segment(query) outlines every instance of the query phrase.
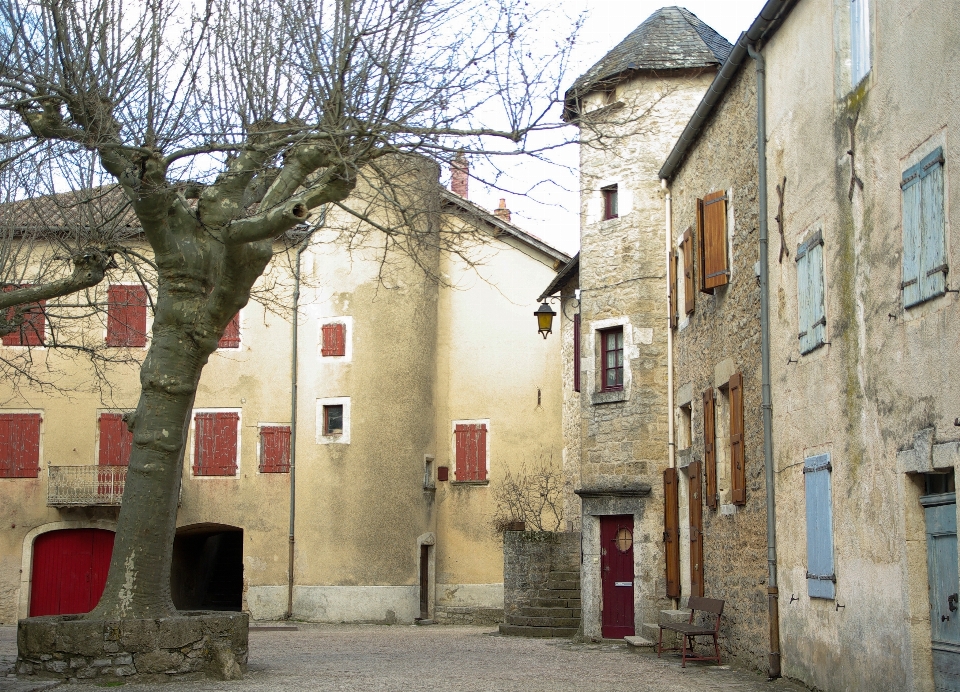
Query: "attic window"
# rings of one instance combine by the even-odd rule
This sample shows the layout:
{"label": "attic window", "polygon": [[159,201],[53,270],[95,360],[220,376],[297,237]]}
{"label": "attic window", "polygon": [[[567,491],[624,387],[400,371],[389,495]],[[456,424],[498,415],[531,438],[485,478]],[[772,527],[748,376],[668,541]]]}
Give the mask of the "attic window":
{"label": "attic window", "polygon": [[618,186],[615,184],[601,188],[603,200],[603,220],[606,220],[618,218]]}
{"label": "attic window", "polygon": [[615,88],[610,88],[612,89],[607,90],[602,93],[602,103],[604,106],[613,104],[616,100],[616,92]]}

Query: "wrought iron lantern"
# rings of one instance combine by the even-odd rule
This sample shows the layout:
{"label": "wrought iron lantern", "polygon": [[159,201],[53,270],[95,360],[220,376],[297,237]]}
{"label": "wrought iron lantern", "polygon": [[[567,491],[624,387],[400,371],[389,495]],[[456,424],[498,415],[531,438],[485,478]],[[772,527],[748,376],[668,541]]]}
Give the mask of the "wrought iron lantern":
{"label": "wrought iron lantern", "polygon": [[557,313],[551,309],[545,300],[534,313],[538,322],[538,332],[546,339],[548,334],[552,333],[552,325],[553,319]]}

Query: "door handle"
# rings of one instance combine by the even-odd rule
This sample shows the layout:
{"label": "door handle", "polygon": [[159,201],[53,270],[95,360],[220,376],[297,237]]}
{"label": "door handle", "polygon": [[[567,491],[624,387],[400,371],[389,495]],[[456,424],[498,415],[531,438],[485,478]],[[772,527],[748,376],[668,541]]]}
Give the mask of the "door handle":
{"label": "door handle", "polygon": [[951,612],[956,612],[958,609],[958,594],[954,593],[948,597],[948,607]]}

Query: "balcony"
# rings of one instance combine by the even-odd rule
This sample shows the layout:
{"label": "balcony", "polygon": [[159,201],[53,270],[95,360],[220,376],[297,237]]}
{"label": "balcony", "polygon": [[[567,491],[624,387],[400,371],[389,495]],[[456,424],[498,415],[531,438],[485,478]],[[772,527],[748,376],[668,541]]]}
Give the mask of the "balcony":
{"label": "balcony", "polygon": [[127,468],[122,466],[107,466],[85,465],[83,466],[48,466],[48,475],[47,505],[55,507],[80,506],[120,506],[126,478]]}

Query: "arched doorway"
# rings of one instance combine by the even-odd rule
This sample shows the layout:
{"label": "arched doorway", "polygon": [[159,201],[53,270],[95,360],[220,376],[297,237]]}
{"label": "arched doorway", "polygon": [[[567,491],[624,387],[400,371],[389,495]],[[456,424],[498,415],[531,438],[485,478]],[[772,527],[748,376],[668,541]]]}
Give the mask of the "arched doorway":
{"label": "arched doorway", "polygon": [[107,530],[91,528],[56,530],[41,534],[35,540],[33,546],[30,616],[88,613],[98,603],[103,591],[111,558],[115,533]]}
{"label": "arched doorway", "polygon": [[175,537],[171,570],[171,593],[175,606],[180,610],[213,610],[240,611],[242,607],[243,575],[243,530],[237,527],[215,524],[200,524],[179,528]]}

